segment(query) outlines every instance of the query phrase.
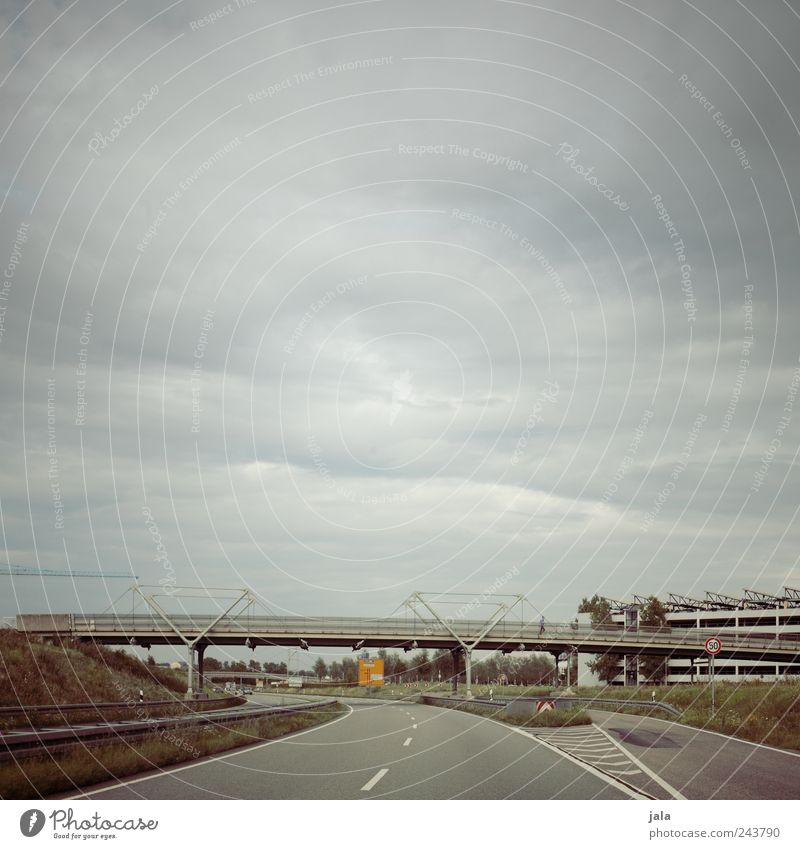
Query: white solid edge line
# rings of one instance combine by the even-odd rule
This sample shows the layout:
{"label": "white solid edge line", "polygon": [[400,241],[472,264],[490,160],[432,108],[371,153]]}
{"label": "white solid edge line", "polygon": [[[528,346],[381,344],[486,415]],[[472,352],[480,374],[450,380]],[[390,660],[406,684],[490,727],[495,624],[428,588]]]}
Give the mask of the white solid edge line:
{"label": "white solid edge line", "polygon": [[686,800],[686,797],[638,759],[627,749],[625,748],[607,732],[602,728],[597,726],[598,730],[618,749],[647,775],[665,790],[674,798],[680,800]]}
{"label": "white solid edge line", "polygon": [[[647,719],[674,726],[682,730],[713,735],[720,737],[732,742],[744,744],[776,753],[796,757],[800,757],[800,753],[787,750],[765,744],[758,743],[718,732],[700,728],[672,721],[650,716],[642,716],[641,719]],[[615,712],[597,710],[596,712],[606,713],[610,716],[621,715]],[[633,715],[621,714],[623,715],[631,716]]]}
{"label": "white solid edge line", "polygon": [[544,746],[590,773],[606,782],[608,785],[625,793],[632,799],[650,799],[650,797],[635,791],[623,783],[615,781],[608,775],[584,761],[579,759],[543,740],[538,740],[537,736],[530,733],[529,737]]}
{"label": "white solid edge line", "polygon": [[404,748],[405,747],[409,746],[413,738],[412,737],[408,737],[403,744]]}
{"label": "white solid edge line", "polygon": [[172,769],[159,771],[155,774],[151,774],[137,778],[108,785],[101,788],[80,793],[74,796],[65,797],[63,801],[70,801],[88,797],[120,788],[146,781],[153,780],[179,772],[257,750],[286,740],[295,738],[333,725],[340,721],[349,717],[354,711],[349,705],[345,705],[348,709],[348,713],[332,721],[320,724],[309,729],[280,737],[262,743],[241,747],[221,755],[207,757],[194,763],[178,766]]}
{"label": "white solid edge line", "polygon": [[388,768],[383,768],[360,789],[363,791],[368,791],[372,789],[388,772]]}
{"label": "white solid edge line", "polygon": [[633,799],[649,799],[649,797],[637,792],[620,782],[615,781],[609,776],[587,763],[572,756],[566,752],[541,739],[536,735],[487,717],[480,717],[484,721],[491,722],[500,726],[505,730],[520,734],[530,740],[546,747],[555,753],[568,760],[618,790],[625,793]]}

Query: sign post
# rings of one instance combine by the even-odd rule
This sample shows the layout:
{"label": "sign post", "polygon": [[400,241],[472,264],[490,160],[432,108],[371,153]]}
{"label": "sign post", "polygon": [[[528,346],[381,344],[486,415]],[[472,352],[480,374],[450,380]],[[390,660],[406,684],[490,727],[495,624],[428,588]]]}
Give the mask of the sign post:
{"label": "sign post", "polygon": [[722,647],[721,641],[717,638],[710,638],[705,641],[705,648],[706,652],[709,656],[709,673],[711,693],[711,717],[713,718],[716,706],[715,699],[715,680],[714,676],[715,666],[715,656],[721,651]]}

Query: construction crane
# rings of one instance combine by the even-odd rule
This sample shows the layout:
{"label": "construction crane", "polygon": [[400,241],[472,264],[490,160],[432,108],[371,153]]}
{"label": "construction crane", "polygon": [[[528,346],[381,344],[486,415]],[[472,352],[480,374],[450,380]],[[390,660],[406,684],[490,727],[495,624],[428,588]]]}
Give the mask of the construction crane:
{"label": "construction crane", "polygon": [[81,570],[40,569],[12,564],[5,566],[0,565],[0,576],[13,575],[51,577],[96,578],[124,578],[136,580],[138,576],[123,572],[105,572]]}

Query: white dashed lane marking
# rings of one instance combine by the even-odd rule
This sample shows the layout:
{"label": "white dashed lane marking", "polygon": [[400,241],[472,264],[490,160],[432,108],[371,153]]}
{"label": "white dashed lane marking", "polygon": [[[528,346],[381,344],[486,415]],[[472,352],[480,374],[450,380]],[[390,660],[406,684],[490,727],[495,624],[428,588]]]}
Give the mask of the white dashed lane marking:
{"label": "white dashed lane marking", "polygon": [[372,789],[388,772],[388,768],[383,768],[371,779],[360,789],[363,791],[368,791]]}

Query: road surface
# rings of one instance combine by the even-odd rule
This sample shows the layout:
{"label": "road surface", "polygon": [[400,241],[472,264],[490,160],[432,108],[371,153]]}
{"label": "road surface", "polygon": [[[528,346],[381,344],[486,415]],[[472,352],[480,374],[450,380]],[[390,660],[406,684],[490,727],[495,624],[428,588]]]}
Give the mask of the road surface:
{"label": "road surface", "polygon": [[397,702],[349,706],[346,716],[289,737],[96,788],[88,788],[73,798],[122,799],[360,799],[364,798],[419,799],[463,798],[468,799],[636,799],[635,793],[613,779],[575,761],[523,731],[475,716],[443,708]]}
{"label": "road surface", "polygon": [[604,730],[627,750],[689,799],[774,799],[783,800],[800,798],[800,754],[752,744],[729,737],[654,718],[598,711],[589,711],[598,727]]}

